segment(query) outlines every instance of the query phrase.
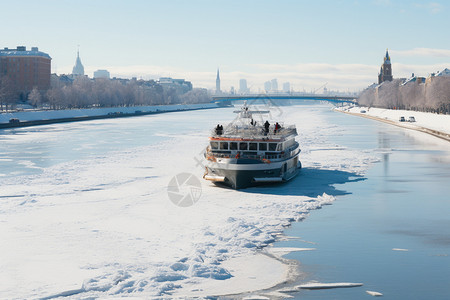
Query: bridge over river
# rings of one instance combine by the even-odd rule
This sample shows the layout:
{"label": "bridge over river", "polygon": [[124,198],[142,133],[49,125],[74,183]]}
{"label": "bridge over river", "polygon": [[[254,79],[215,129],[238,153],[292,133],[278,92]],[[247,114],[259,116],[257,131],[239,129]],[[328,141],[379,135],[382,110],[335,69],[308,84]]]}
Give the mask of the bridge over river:
{"label": "bridge over river", "polygon": [[227,102],[247,100],[284,100],[305,100],[326,101],[331,102],[336,104],[349,103],[357,104],[357,98],[353,96],[346,96],[324,95],[318,95],[312,94],[308,95],[302,94],[248,94],[246,95],[217,95],[212,97],[212,102]]}

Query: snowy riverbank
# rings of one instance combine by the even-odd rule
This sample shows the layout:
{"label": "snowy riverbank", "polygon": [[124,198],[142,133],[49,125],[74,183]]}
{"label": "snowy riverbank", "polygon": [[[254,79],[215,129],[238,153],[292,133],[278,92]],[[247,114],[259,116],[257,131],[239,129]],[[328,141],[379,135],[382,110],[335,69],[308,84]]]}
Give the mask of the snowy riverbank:
{"label": "snowy riverbank", "polygon": [[[204,169],[197,163],[206,144],[210,128],[218,122],[234,119],[233,108],[159,115],[148,117],[114,120],[114,128],[106,121],[83,122],[44,127],[37,131],[20,130],[20,134],[2,134],[2,143],[5,148],[29,149],[22,144],[45,144],[44,150],[64,140],[67,145],[71,143],[66,131],[79,131],[87,139],[75,147],[95,147],[99,134],[107,130],[114,130],[117,143],[128,143],[130,128],[137,128],[143,132],[150,132],[149,128],[160,128],[153,137],[150,133],[148,141],[157,136],[165,136],[165,141],[113,152],[97,151],[93,157],[70,161],[42,168],[39,175],[0,176],[0,225],[1,252],[0,298],[52,298],[71,295],[76,298],[133,296],[143,298],[181,297],[186,298],[247,293],[272,287],[291,280],[297,270],[278,257],[281,253],[272,251],[270,244],[284,238],[283,231],[293,222],[305,218],[310,211],[331,203],[335,200],[333,185],[357,178],[376,160],[368,151],[342,147],[328,141],[329,137],[341,133],[344,128],[335,124],[328,124],[321,114],[322,109],[303,105],[283,108],[281,119],[288,123],[297,125],[302,150],[301,158],[304,168],[299,176],[287,184],[254,188],[239,191],[218,187],[201,179]],[[201,180],[202,191],[200,200],[191,207],[177,207],[168,199],[167,186],[174,175],[189,171]],[[24,161],[25,153],[18,156],[18,162],[32,166],[33,161]],[[163,121],[174,125],[173,130],[158,127]],[[14,155],[1,157],[15,161]],[[272,297],[265,291],[257,294]],[[40,149],[30,148],[34,153]]]}
{"label": "snowy riverbank", "polygon": [[[187,104],[169,105],[147,106],[117,107],[100,108],[80,109],[52,110],[27,111],[0,113],[0,124],[9,124],[10,119],[18,119],[21,123],[46,120],[56,120],[71,119],[72,121],[104,116],[118,116],[140,114],[146,114],[162,112],[168,112],[201,109],[215,108],[219,107],[217,103],[200,103],[198,104]],[[46,123],[50,124],[51,122]]]}
{"label": "snowy riverbank", "polygon": [[[393,125],[420,131],[437,136],[450,141],[450,115],[446,115],[431,113],[420,112],[404,110],[398,110],[352,106],[345,106],[343,107],[336,108],[336,110],[348,113],[355,115],[377,119],[381,121],[384,121]],[[414,117],[415,122],[408,122],[410,117]],[[401,116],[405,118],[405,121],[400,121]]]}

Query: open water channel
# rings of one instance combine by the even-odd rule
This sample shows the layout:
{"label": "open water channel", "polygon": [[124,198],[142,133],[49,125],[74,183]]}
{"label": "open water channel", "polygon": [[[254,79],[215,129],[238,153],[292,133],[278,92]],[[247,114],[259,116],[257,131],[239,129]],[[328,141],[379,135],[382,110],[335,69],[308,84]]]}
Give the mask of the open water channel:
{"label": "open water channel", "polygon": [[349,194],[338,197],[333,204],[319,211],[314,211],[302,222],[293,224],[286,234],[302,239],[276,243],[279,247],[313,247],[318,250],[292,253],[285,257],[299,260],[303,281],[315,281],[327,283],[344,282],[364,283],[363,287],[320,290],[303,290],[293,295],[297,299],[366,299],[372,297],[365,291],[375,291],[383,294],[383,299],[449,299],[450,269],[450,143],[424,134],[363,118],[346,115],[331,111],[323,111],[324,115],[330,123],[339,124],[346,128],[333,140],[339,145],[352,148],[371,149],[380,158],[380,162],[373,165],[365,175],[366,180],[335,185],[338,191]]}

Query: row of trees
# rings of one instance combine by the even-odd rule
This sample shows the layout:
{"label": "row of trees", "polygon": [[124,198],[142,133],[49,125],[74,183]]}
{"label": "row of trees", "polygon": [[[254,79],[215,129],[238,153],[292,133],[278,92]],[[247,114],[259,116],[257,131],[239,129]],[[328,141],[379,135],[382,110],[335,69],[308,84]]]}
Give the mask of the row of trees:
{"label": "row of trees", "polygon": [[12,83],[10,79],[8,77],[4,76],[0,76],[0,111],[3,110],[8,110],[8,107],[10,107],[14,106],[15,102],[16,102],[15,95]]}
{"label": "row of trees", "polygon": [[403,81],[400,79],[395,79],[391,82],[387,81],[381,85],[376,87],[370,87],[363,91],[358,100],[358,104],[371,107],[406,109],[420,111],[450,114],[450,77],[440,76],[432,78],[425,83],[412,82],[402,85]]}
{"label": "row of trees", "polygon": [[[152,80],[148,81],[140,80],[120,80],[98,79],[92,80],[83,76],[78,76],[71,82],[64,82],[60,80],[54,80],[50,89],[43,93],[35,88],[28,94],[28,102],[35,107],[48,107],[54,109],[101,107],[136,106],[143,105],[150,105],[202,103],[209,102],[211,98],[206,89],[193,89],[187,92],[185,87],[180,86],[164,87]],[[0,99],[1,109],[13,105],[16,101],[11,101],[11,93],[8,89],[8,84],[2,84],[0,90]]]}

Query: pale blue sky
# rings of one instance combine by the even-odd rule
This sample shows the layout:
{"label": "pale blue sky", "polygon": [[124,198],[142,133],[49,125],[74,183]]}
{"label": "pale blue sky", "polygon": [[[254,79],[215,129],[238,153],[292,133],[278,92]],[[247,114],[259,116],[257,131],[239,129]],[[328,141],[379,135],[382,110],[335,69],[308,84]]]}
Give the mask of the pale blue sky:
{"label": "pale blue sky", "polygon": [[192,1],[102,1],[67,1],[63,0],[41,1],[0,1],[2,30],[0,47],[35,46],[51,55],[53,72],[70,73],[75,61],[78,44],[82,61],[89,77],[95,69],[107,69],[115,76],[125,77],[136,76],[146,79],[169,76],[191,80],[195,87],[214,88],[216,68],[220,67],[223,88],[227,90],[232,86],[238,87],[239,78],[246,78],[250,87],[255,91],[262,88],[263,82],[277,77],[280,88],[286,80],[297,90],[311,90],[328,81],[328,89],[359,90],[375,81],[386,49],[390,48],[394,77],[406,77],[412,72],[424,76],[450,65],[450,4],[446,1],[397,1],[393,0],[343,1],[266,1],[262,0]]}

